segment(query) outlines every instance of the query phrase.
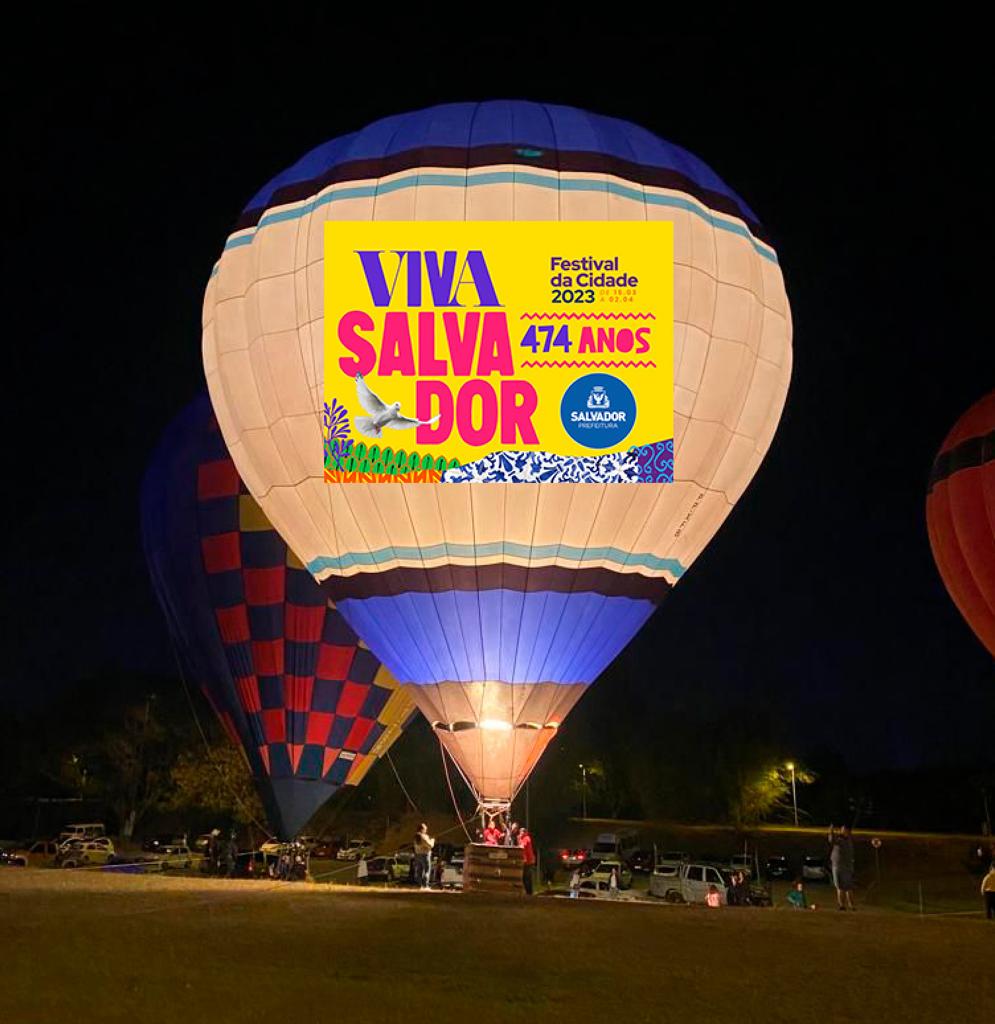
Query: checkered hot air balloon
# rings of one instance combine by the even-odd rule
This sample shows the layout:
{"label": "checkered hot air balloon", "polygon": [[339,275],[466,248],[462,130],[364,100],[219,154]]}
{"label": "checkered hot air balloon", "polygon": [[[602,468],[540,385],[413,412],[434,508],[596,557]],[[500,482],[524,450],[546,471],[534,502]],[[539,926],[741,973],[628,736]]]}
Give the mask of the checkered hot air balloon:
{"label": "checkered hot air balloon", "polygon": [[243,484],[224,444],[206,394],[187,407],[168,428],[146,472],[141,497],[142,538],[152,580],[183,663],[204,691],[230,737],[244,749],[274,829],[284,838],[293,838],[317,809],[342,785],[358,785],[372,764],[395,741],[414,709],[410,697],[355,633],[279,536]]}
{"label": "checkered hot air balloon", "polygon": [[[233,459],[264,511],[360,635],[410,691],[486,808],[507,805],[577,699],[626,644],[695,560],[741,496],[770,446],[785,400],[791,370],[790,313],[777,256],[753,211],[698,158],[635,125],[562,106],[502,101],[450,104],[382,120],[320,146],[266,185],[247,205],[208,283],[203,312],[203,357],[211,398]],[[671,221],[674,235],[674,449],[656,453],[673,464],[673,484],[564,483],[564,465],[552,466],[560,482],[352,483],[326,483],[323,478],[323,226],[329,220]],[[666,676],[663,664],[654,672],[655,686]]]}

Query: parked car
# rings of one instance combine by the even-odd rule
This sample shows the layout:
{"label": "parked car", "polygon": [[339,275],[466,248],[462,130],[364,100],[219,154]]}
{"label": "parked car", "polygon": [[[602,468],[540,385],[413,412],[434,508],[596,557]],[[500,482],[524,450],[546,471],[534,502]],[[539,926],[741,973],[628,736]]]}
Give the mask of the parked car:
{"label": "parked car", "polygon": [[65,827],[60,833],[57,840],[60,846],[74,840],[90,840],[106,836],[106,829],[104,823],[83,823],[81,824],[72,824]]}
{"label": "parked car", "polygon": [[830,880],[830,872],[825,857],[821,856],[805,856],[802,863],[802,878],[807,881],[824,882]]}
{"label": "parked car", "polygon": [[54,840],[39,840],[29,845],[9,848],[0,852],[0,863],[5,863],[11,866],[22,867],[37,867],[51,864],[58,852],[58,843]]}
{"label": "parked car", "polygon": [[647,849],[641,848],[634,851],[629,857],[627,861],[630,868],[634,873],[649,874],[654,870],[654,854],[652,849]]}
{"label": "parked car", "polygon": [[385,856],[381,856],[370,859],[367,863],[367,879],[371,882],[380,882],[387,883],[393,880],[393,863],[394,858]]}
{"label": "parked car", "polygon": [[561,867],[567,867],[571,868],[578,867],[591,856],[591,850],[560,850],[556,856],[557,861]]}
{"label": "parked car", "polygon": [[609,857],[617,859],[625,859],[639,847],[637,834],[629,829],[618,833],[602,833],[597,836],[590,850],[590,857],[599,858]]}
{"label": "parked car", "polygon": [[443,888],[462,888],[465,856],[463,850],[457,850],[443,865],[440,882]]}
{"label": "parked car", "polygon": [[615,870],[619,888],[624,889],[631,887],[632,879],[632,872],[624,862],[618,859],[605,858],[597,862],[595,866],[590,870],[582,872],[583,877],[609,882],[613,870]]}
{"label": "parked car", "polygon": [[197,836],[193,843],[192,848],[195,852],[206,853],[210,845],[212,837],[212,833],[208,832]]}
{"label": "parked car", "polygon": [[766,875],[772,879],[783,879],[793,877],[793,871],[790,863],[787,857],[780,855],[775,855],[768,858],[765,863],[764,868]]}
{"label": "parked car", "polygon": [[755,863],[753,854],[745,853],[738,853],[733,855],[730,859],[728,867],[731,872],[742,872],[747,879],[753,877]]}
{"label": "parked car", "polygon": [[90,865],[100,865],[107,864],[115,855],[115,850],[112,842],[107,836],[91,840],[74,840],[60,846],[55,861],[56,865],[65,868],[72,868]]}
{"label": "parked car", "polygon": [[173,868],[180,868],[188,870],[203,859],[203,855],[195,854],[187,844],[169,844],[163,845],[156,851],[161,861],[161,866],[163,871]]}
{"label": "parked car", "polygon": [[358,860],[361,856],[368,858],[374,854],[374,847],[372,843],[364,839],[351,839],[336,853],[336,859],[340,860],[353,861]]}
{"label": "parked car", "polygon": [[663,876],[655,872],[650,878],[649,891],[651,895],[674,902],[704,903],[711,886],[715,886],[719,893],[720,905],[725,905],[729,880],[727,876],[718,865],[695,862],[681,865],[676,879],[672,876]]}
{"label": "parked car", "polygon": [[613,894],[608,882],[604,879],[591,877],[582,880],[578,888],[578,895],[582,897],[589,896],[599,899],[606,899],[625,900],[633,898],[636,894],[622,891],[617,891]]}
{"label": "parked car", "polygon": [[560,865],[564,868],[571,869],[579,867],[589,859],[591,854],[590,850],[584,849],[564,849],[559,851],[558,860]]}
{"label": "parked car", "polygon": [[393,876],[392,880],[398,882],[406,882],[413,881],[413,852],[401,850],[395,853],[392,859],[393,861],[392,868]]}
{"label": "parked car", "polygon": [[148,852],[152,853],[160,851],[162,847],[173,845],[186,844],[187,840],[185,835],[178,835],[171,833],[166,834],[160,834],[148,837],[143,840],[141,848],[143,852]]}
{"label": "parked car", "polygon": [[682,866],[689,861],[689,855],[683,851],[666,851],[657,857],[657,861],[652,873],[662,878],[677,878]]}

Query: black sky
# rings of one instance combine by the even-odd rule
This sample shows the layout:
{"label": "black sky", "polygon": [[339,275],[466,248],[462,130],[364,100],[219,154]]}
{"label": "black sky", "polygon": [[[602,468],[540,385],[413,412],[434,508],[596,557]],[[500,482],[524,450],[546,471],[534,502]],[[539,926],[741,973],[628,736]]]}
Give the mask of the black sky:
{"label": "black sky", "polygon": [[138,482],[165,423],[201,388],[199,308],[205,280],[242,205],[260,186],[312,146],[382,116],[445,101],[505,97],[567,103],[634,121],[688,148],[709,163],[758,212],[779,252],[794,316],[795,371],[786,410],[771,452],[739,507],[627,654],[662,716],[676,702],[770,704],[802,750],[828,743],[863,768],[988,754],[995,711],[994,665],[945,594],[932,562],[923,521],[925,482],[935,450],[959,413],[995,383],[991,176],[987,157],[992,97],[985,66],[968,48],[890,49],[871,42],[818,56],[801,45],[780,50],[777,60],[739,39],[607,36],[600,27],[564,46],[552,33],[439,39],[354,33],[329,18],[206,38],[198,25],[71,26],[58,34],[40,17],[11,39],[7,71],[8,171],[2,279],[7,283],[4,394],[5,447],[0,702],[37,706],[74,678],[112,667],[171,672],[165,629],[148,585],[137,534]]}

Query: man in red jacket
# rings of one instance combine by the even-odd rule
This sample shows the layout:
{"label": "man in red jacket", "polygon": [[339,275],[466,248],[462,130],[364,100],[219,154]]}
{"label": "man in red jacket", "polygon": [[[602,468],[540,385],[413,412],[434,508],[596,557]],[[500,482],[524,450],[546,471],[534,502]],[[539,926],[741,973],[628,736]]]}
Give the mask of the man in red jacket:
{"label": "man in red jacket", "polygon": [[533,872],[536,859],[531,835],[526,828],[520,828],[518,832],[518,845],[522,846],[524,858],[523,879],[526,894],[533,895]]}

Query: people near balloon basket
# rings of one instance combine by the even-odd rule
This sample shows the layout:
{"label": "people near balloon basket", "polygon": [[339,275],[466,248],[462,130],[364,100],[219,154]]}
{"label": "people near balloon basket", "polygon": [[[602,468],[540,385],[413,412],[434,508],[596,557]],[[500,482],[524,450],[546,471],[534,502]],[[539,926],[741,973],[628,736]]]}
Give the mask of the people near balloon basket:
{"label": "people near balloon basket", "polygon": [[810,907],[807,900],[807,896],[804,889],[804,885],[802,881],[795,882],[794,888],[790,890],[786,897],[788,903],[792,909],[800,910],[813,909],[815,907]]}
{"label": "people near balloon basket", "polygon": [[518,832],[518,844],[522,847],[524,863],[523,868],[523,884],[527,895],[533,895],[534,881],[533,875],[536,858],[532,838],[527,829],[521,828]]}
{"label": "people near balloon basket", "polygon": [[422,823],[414,838],[414,849],[415,883],[423,889],[428,889],[431,881],[432,853],[436,840],[430,836],[426,824]]}
{"label": "people near balloon basket", "polygon": [[357,864],[357,881],[360,886],[368,884],[369,874],[368,864],[365,857],[361,854]]}
{"label": "people near balloon basket", "polygon": [[987,920],[995,920],[995,860],[991,864],[988,872],[983,879],[981,885],[981,892],[983,897],[986,915]]}
{"label": "people near balloon basket", "polygon": [[498,846],[502,836],[502,831],[498,825],[492,821],[483,829],[483,843],[490,846]]}
{"label": "people near balloon basket", "polygon": [[722,906],[721,895],[716,885],[710,884],[706,896],[706,903],[709,908],[718,908]]}

